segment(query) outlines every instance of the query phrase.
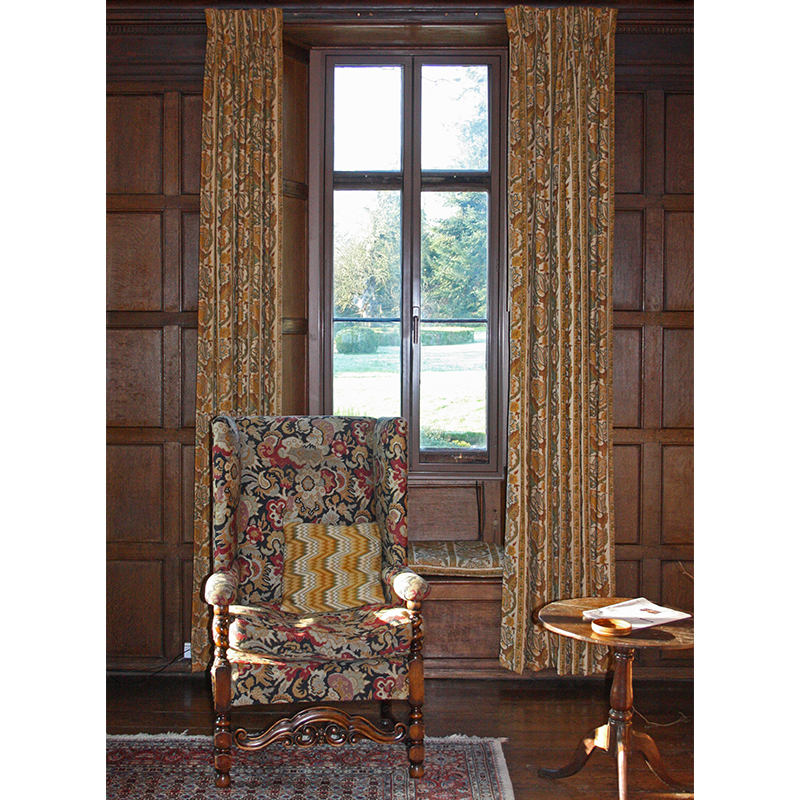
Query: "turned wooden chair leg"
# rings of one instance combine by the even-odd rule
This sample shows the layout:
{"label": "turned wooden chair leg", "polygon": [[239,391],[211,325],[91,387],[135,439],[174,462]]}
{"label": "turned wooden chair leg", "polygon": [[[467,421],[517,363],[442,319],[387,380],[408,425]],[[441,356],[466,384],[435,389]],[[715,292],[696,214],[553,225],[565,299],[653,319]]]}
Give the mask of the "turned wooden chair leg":
{"label": "turned wooden chair leg", "polygon": [[228,620],[227,607],[215,607],[213,630],[215,646],[215,659],[212,668],[212,679],[215,715],[213,740],[214,748],[215,786],[219,788],[228,788],[231,782],[229,773],[232,761],[231,753],[232,741],[230,712],[231,708],[231,666],[227,659],[228,633]]}
{"label": "turned wooden chair leg", "polygon": [[422,643],[423,637],[421,625],[420,604],[408,601],[407,606],[413,613],[411,618],[412,632],[408,663],[408,670],[409,692],[408,699],[410,707],[408,734],[408,757],[410,765],[409,773],[412,778],[418,779],[424,777],[424,719],[423,715],[424,695],[424,674],[422,652]]}

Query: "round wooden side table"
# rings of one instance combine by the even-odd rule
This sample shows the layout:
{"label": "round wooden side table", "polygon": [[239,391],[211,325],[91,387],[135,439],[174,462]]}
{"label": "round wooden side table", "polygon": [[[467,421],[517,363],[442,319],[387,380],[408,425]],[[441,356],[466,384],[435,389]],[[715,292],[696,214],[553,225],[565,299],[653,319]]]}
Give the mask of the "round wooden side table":
{"label": "round wooden side table", "polygon": [[627,800],[627,761],[629,753],[637,751],[642,753],[651,770],[665,783],[684,792],[692,792],[691,783],[678,780],[667,769],[653,739],[648,735],[632,729],[633,703],[632,668],[635,651],[639,648],[656,647],[667,649],[691,649],[694,644],[693,619],[688,619],[668,624],[636,630],[625,636],[598,634],[592,631],[591,622],[582,618],[582,612],[630,599],[614,597],[590,598],[572,598],[551,603],[539,611],[539,619],[546,629],[560,635],[586,642],[612,647],[615,661],[615,669],[610,696],[610,709],[607,723],[591,731],[583,738],[570,762],[559,769],[539,769],[539,777],[562,778],[576,774],[586,763],[594,749],[599,748],[617,757],[619,800]]}

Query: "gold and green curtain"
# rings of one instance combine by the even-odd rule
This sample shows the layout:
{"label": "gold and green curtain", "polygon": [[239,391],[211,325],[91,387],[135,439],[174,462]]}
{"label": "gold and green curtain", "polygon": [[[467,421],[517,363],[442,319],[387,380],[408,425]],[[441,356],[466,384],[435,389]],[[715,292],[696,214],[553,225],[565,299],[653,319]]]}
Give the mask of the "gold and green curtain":
{"label": "gold and green curtain", "polygon": [[500,661],[515,672],[556,668],[560,674],[589,674],[599,669],[603,650],[547,633],[534,617],[539,608],[553,600],[580,596],[613,594],[614,581],[611,427],[611,397],[614,103],[614,33],[617,11],[603,8],[514,8],[506,10],[510,44],[509,180],[510,348],[507,502]]}
{"label": "gold and green curtain", "polygon": [[208,30],[203,96],[195,467],[192,650],[192,670],[203,670],[210,660],[209,613],[201,589],[211,570],[210,531],[209,421],[218,413],[275,415],[281,412],[281,317],[282,193],[281,116],[283,51],[281,10],[210,10],[205,11]]}

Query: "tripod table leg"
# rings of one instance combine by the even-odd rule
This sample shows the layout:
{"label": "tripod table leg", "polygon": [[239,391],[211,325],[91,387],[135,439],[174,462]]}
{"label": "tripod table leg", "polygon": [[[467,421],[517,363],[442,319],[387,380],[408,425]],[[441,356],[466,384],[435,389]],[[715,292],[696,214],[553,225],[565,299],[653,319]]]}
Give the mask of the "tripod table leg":
{"label": "tripod table leg", "polygon": [[609,746],[609,725],[605,724],[589,732],[582,740],[578,746],[571,761],[563,767],[555,769],[539,768],[538,773],[539,777],[554,778],[568,777],[577,773],[587,762],[593,751],[597,748],[607,751]]}
{"label": "tripod table leg", "polygon": [[632,749],[637,750],[642,753],[651,771],[664,783],[685,792],[692,792],[692,787],[687,785],[687,782],[678,779],[669,772],[654,741],[649,735],[632,730]]}

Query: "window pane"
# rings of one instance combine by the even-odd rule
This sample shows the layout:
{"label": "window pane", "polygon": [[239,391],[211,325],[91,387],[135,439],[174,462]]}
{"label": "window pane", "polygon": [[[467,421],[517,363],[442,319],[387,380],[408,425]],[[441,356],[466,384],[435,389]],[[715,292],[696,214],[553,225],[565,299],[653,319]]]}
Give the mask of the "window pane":
{"label": "window pane", "polygon": [[334,191],[334,317],[399,318],[401,294],[401,193],[397,191],[342,191]]}
{"label": "window pane", "polygon": [[401,415],[400,372],[400,324],[396,323],[337,322],[334,326],[334,352],[333,415],[396,416]]}
{"label": "window pane", "polygon": [[487,446],[486,324],[459,325],[438,323],[422,323],[420,331],[420,444],[422,449],[466,449],[485,450]]}
{"label": "window pane", "polygon": [[336,66],[334,72],[334,169],[338,171],[365,170],[398,171],[401,167],[402,95],[402,66]]}
{"label": "window pane", "polygon": [[422,170],[444,170],[451,169],[488,171],[488,67],[484,65],[469,66],[423,66],[421,70],[422,86]]}
{"label": "window pane", "polygon": [[422,278],[421,293],[422,317],[430,319],[486,318],[487,298],[487,256],[488,226],[487,193],[481,192],[423,192],[422,197]]}

